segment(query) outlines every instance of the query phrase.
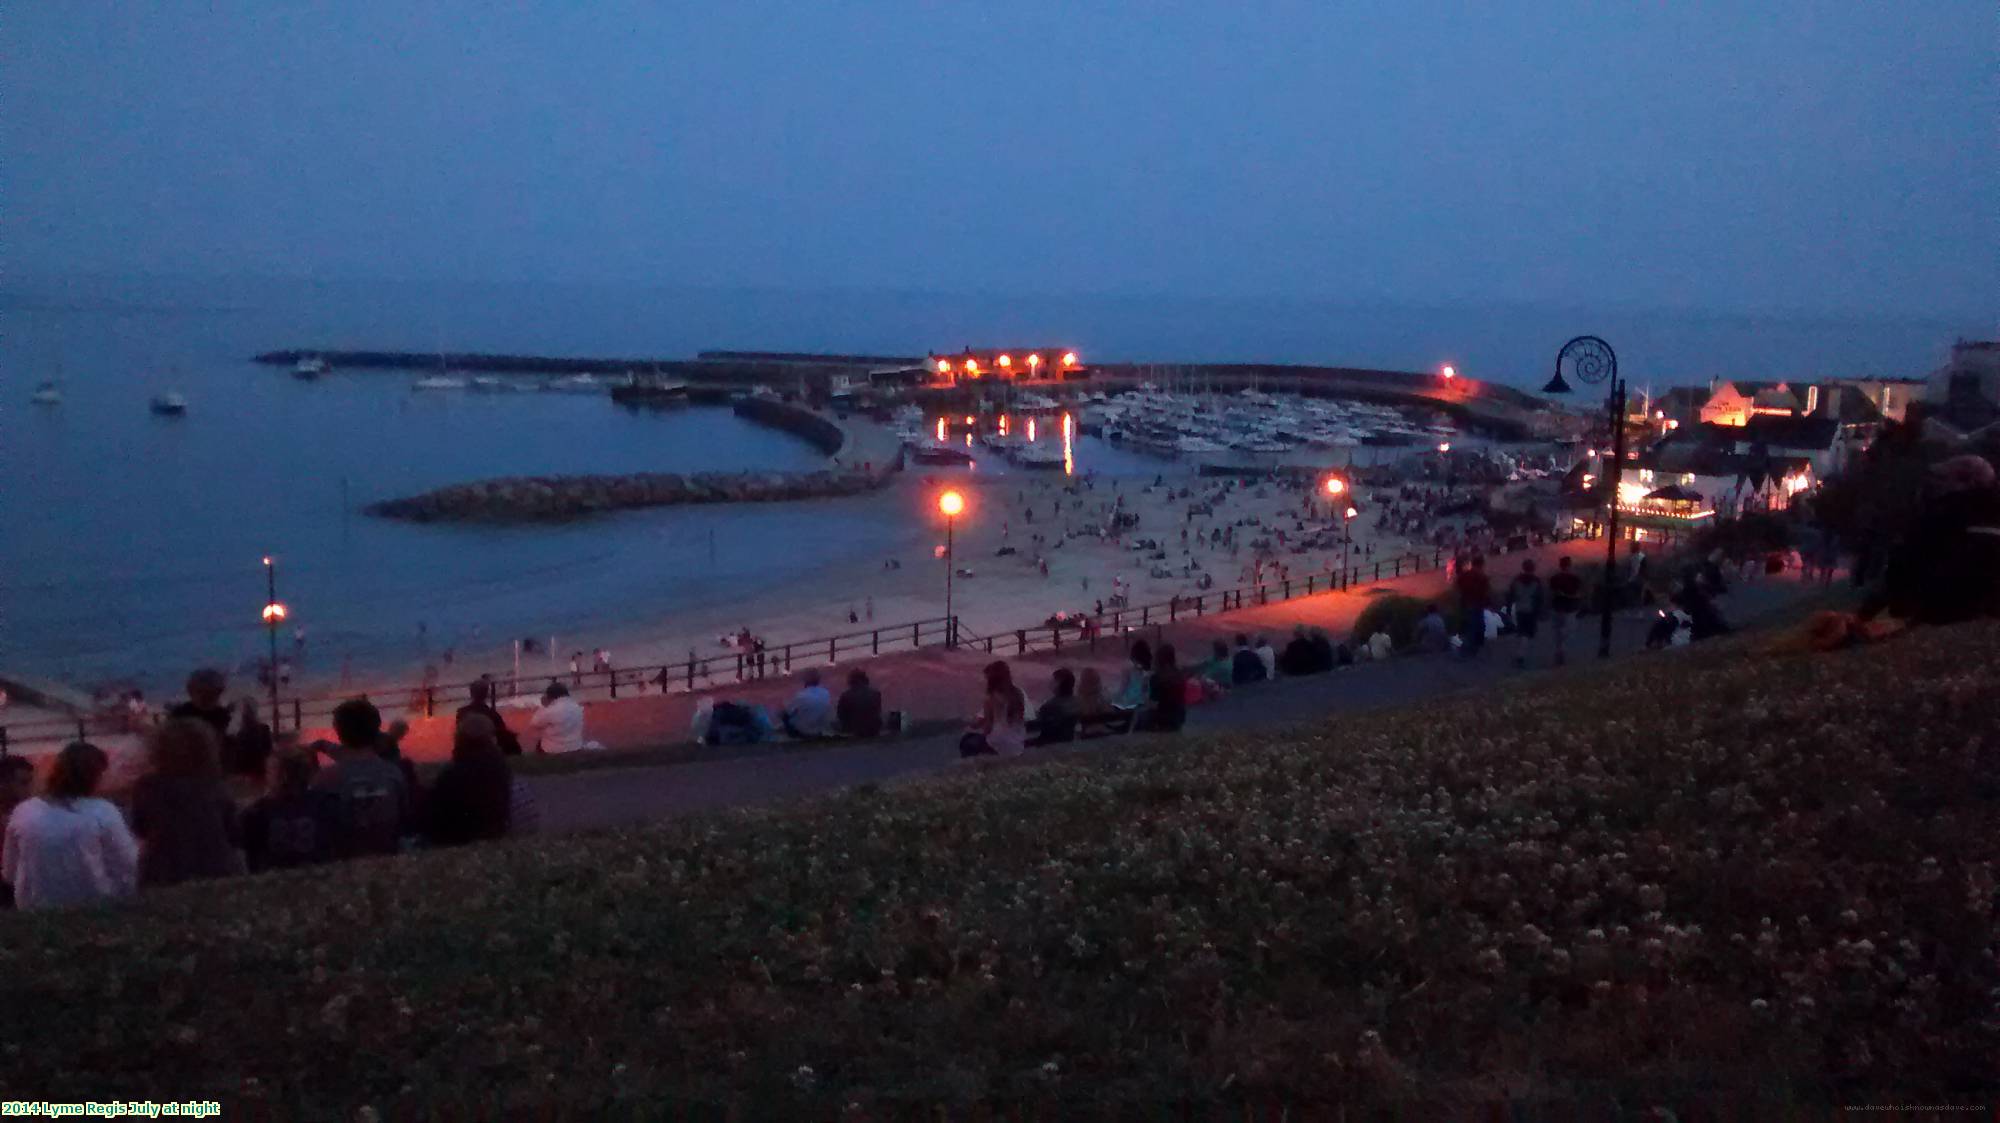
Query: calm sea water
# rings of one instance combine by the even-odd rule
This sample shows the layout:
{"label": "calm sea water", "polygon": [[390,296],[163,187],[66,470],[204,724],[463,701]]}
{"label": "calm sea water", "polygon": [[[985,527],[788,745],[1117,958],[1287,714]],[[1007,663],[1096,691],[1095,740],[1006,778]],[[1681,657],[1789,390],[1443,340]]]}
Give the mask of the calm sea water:
{"label": "calm sea water", "polygon": [[[1933,364],[1960,327],[1917,320],[1865,323],[1527,313],[1519,310],[1342,309],[1297,305],[1091,299],[987,300],[975,297],[283,282],[74,279],[15,285],[0,297],[0,667],[92,682],[128,676],[156,683],[200,662],[243,666],[261,644],[262,554],[278,556],[282,590],[317,650],[401,661],[430,646],[597,627],[745,597],[772,583],[804,581],[830,561],[874,557],[926,534],[909,512],[865,501],[651,510],[553,528],[428,527],[372,520],[354,512],[366,501],[497,474],[814,467],[819,453],[789,436],[739,422],[724,409],[635,416],[596,396],[412,392],[407,374],[358,372],[305,383],[247,360],[254,352],[297,345],[680,357],[708,347],[909,353],[1010,340],[1058,343],[1116,359],[1321,361],[1420,369],[1451,360],[1470,375],[1538,385],[1546,359],[1567,335],[1589,329],[1614,340],[1635,382],[1870,372],[1915,375]],[[1081,440],[1079,470],[1150,473],[1159,467]],[[168,388],[186,393],[192,409],[178,421],[150,416],[146,399]],[[55,410],[29,406],[28,393],[46,377],[60,377],[67,401]]]}

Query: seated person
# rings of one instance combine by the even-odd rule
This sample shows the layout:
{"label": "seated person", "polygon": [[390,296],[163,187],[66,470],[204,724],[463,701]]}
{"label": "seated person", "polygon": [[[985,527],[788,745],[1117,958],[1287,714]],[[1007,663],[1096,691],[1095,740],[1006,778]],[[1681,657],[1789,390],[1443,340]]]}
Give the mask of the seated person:
{"label": "seated person", "polygon": [[569,696],[569,691],[561,682],[551,681],[543,694],[543,704],[530,719],[530,727],[539,737],[539,751],[546,754],[574,752],[587,748],[584,734],[585,718],[582,706]]}
{"label": "seated person", "polygon": [[1419,650],[1431,653],[1438,653],[1450,650],[1449,630],[1436,604],[1427,605],[1426,613],[1419,621],[1416,627],[1416,637]]}
{"label": "seated person", "polygon": [[509,729],[504,718],[492,703],[493,685],[489,676],[483,676],[470,684],[470,703],[456,710],[456,722],[463,722],[468,716],[477,715],[485,718],[493,724],[499,747],[504,755],[521,755],[521,747],[518,736]]}
{"label": "seated person", "polygon": [[1233,663],[1229,647],[1225,641],[1218,639],[1213,642],[1210,660],[1200,665],[1197,675],[1219,687],[1227,687],[1233,683]]}
{"label": "seated person", "polygon": [[1279,655],[1277,661],[1278,670],[1286,676],[1300,676],[1315,673],[1320,670],[1313,646],[1304,625],[1295,626],[1293,637]]}
{"label": "seated person", "polygon": [[873,738],[881,734],[883,727],[882,697],[880,691],[871,686],[865,671],[857,669],[849,672],[847,688],[839,698],[836,710],[836,718],[839,730],[853,737]]}
{"label": "seated person", "polygon": [[1052,676],[1052,695],[1036,711],[1037,736],[1029,743],[1035,745],[1069,742],[1076,739],[1080,713],[1078,700],[1076,675],[1069,668],[1059,668]]}
{"label": "seated person", "polygon": [[1267,681],[1268,677],[1264,663],[1255,649],[1251,647],[1249,637],[1245,634],[1238,634],[1236,638],[1236,651],[1232,660],[1232,684],[1238,686]]}
{"label": "seated person", "polygon": [[1323,672],[1332,671],[1338,663],[1335,647],[1323,628],[1311,628],[1309,636],[1317,669]]}
{"label": "seated person", "polygon": [[786,705],[782,719],[784,729],[791,736],[803,739],[816,739],[825,737],[834,731],[834,704],[829,691],[821,684],[819,672],[815,669],[803,672],[801,688]]}

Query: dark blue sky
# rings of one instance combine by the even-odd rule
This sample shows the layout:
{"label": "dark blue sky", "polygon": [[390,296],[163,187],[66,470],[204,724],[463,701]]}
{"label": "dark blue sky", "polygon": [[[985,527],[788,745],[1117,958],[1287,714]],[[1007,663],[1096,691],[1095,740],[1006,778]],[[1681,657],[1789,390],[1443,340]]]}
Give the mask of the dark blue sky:
{"label": "dark blue sky", "polygon": [[354,1],[318,5],[64,2],[11,5],[3,28],[5,260],[9,271],[150,271],[899,288],[1597,304],[1991,315],[2000,300],[2000,8],[1991,0],[1609,3],[1297,3],[877,2],[497,5]]}

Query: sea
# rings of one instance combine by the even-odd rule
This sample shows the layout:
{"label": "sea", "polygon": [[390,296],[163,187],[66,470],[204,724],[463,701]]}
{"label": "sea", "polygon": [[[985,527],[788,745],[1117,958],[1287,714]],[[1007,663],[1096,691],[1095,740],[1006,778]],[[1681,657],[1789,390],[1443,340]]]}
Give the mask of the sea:
{"label": "sea", "polygon": [[[510,635],[589,634],[814,579],[829,567],[926,544],[931,533],[914,511],[867,499],[631,511],[562,525],[519,527],[417,525],[363,516],[366,503],[476,477],[594,472],[812,469],[822,458],[812,446],[713,408],[631,413],[600,396],[413,390],[418,372],[338,371],[311,383],[250,360],[258,351],[299,348],[520,353],[643,358],[690,357],[702,349],[787,350],[908,355],[993,345],[1065,346],[1092,358],[1145,362],[1272,361],[1428,370],[1449,362],[1465,375],[1537,389],[1563,339],[1588,332],[1611,340],[1635,389],[1734,377],[1919,376],[1938,364],[1952,340],[1981,326],[1918,318],[1841,319],[1483,306],[1437,308],[1133,297],[968,295],[294,279],[95,276],[15,279],[0,287],[0,672],[92,685],[172,683],[191,666],[253,667],[265,643],[266,555],[308,648],[360,665],[411,663],[445,647],[504,643]],[[1151,476],[1165,465],[1079,437],[1077,471]],[[187,396],[185,417],[153,416],[148,399],[171,389]],[[42,380],[60,380],[61,406],[29,404]]]}

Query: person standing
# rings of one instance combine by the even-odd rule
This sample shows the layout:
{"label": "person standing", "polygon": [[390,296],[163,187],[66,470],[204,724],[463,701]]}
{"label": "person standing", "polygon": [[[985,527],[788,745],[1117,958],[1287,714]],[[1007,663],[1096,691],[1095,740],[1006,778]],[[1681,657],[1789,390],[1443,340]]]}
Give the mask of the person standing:
{"label": "person standing", "polygon": [[218,739],[227,739],[232,718],[231,710],[221,702],[227,686],[227,679],[220,671],[210,668],[202,668],[191,673],[186,681],[185,688],[188,700],[171,707],[167,713],[168,720],[189,719],[204,721],[212,727]]}
{"label": "person standing", "polygon": [[106,754],[94,745],[79,740],[59,752],[41,796],[24,801],[9,815],[0,852],[0,878],[12,887],[16,907],[24,910],[85,904],[133,895],[137,886],[138,845],[117,807],[94,794],[109,764]]}
{"label": "person standing", "polygon": [[1566,555],[1559,559],[1557,572],[1548,579],[1548,586],[1551,630],[1553,634],[1554,664],[1559,667],[1565,664],[1567,639],[1573,624],[1583,608],[1583,581],[1573,570],[1572,559]]}
{"label": "person standing", "polygon": [[1469,659],[1477,656],[1483,648],[1486,637],[1485,614],[1492,601],[1491,581],[1486,573],[1483,555],[1475,553],[1460,569],[1455,581],[1460,603],[1461,623],[1462,657]]}
{"label": "person standing", "polygon": [[470,685],[470,702],[456,711],[456,721],[462,723],[470,716],[480,716],[492,723],[502,755],[515,756],[521,754],[521,745],[518,736],[509,729],[504,718],[492,703],[493,685],[489,676],[482,676]]}
{"label": "person standing", "polygon": [[1507,598],[1517,640],[1516,667],[1525,667],[1538,630],[1540,620],[1546,609],[1547,592],[1543,582],[1536,572],[1536,563],[1531,559],[1523,561],[1520,572],[1509,585]]}
{"label": "person standing", "polygon": [[141,886],[156,887],[244,873],[236,808],[223,786],[218,737],[205,721],[178,717],[163,724],[151,737],[149,770],[135,782],[131,796],[132,828],[140,843],[138,876]]}

